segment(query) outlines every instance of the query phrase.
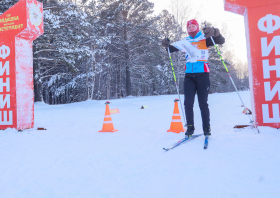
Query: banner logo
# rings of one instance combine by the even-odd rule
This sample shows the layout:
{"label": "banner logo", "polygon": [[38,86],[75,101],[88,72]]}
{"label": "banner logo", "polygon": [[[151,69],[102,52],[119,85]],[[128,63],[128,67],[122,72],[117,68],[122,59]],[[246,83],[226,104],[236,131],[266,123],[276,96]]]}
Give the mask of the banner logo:
{"label": "banner logo", "polygon": [[0,48],[0,58],[5,59],[10,55],[10,48],[8,46],[2,45]]}
{"label": "banner logo", "polygon": [[279,29],[280,27],[280,17],[276,15],[269,14],[259,20],[258,22],[258,26],[259,30],[261,30],[263,32],[268,32],[266,33],[270,34]]}
{"label": "banner logo", "polygon": [[42,14],[40,9],[39,6],[35,5],[36,4],[31,4],[31,6],[29,8],[29,14],[30,20],[33,25],[38,26],[43,22],[43,14]]}

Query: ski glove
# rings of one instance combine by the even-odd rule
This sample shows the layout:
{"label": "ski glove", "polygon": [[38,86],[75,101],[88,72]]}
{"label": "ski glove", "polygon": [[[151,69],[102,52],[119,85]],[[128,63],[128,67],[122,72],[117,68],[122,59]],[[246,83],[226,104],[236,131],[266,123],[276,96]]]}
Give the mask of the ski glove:
{"label": "ski glove", "polygon": [[168,47],[170,40],[167,38],[166,38],[162,40],[162,46],[166,48]]}
{"label": "ski glove", "polygon": [[218,28],[211,27],[207,27],[203,29],[203,33],[205,34],[205,38],[208,38],[212,36],[216,37],[220,35],[220,32]]}

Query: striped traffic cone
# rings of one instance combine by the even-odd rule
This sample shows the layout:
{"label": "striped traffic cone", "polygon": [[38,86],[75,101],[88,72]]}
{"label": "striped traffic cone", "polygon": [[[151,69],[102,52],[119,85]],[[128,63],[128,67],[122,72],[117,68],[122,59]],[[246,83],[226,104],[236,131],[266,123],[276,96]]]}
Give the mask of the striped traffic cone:
{"label": "striped traffic cone", "polygon": [[183,124],[181,118],[178,106],[178,101],[180,100],[176,99],[174,100],[175,104],[172,118],[170,129],[166,131],[168,132],[172,132],[177,133],[184,132],[186,129],[183,128]]}
{"label": "striped traffic cone", "polygon": [[114,128],[110,112],[109,107],[110,102],[108,101],[104,104],[106,104],[106,107],[104,120],[102,130],[98,131],[101,132],[115,132],[119,130],[115,129]]}

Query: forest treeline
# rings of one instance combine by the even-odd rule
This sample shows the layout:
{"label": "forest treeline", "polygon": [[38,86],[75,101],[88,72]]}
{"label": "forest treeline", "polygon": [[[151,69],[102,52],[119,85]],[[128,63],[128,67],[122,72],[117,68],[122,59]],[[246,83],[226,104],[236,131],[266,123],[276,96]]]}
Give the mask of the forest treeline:
{"label": "forest treeline", "polygon": [[[167,36],[173,43],[187,36],[185,25],[175,15],[165,10],[155,16],[153,9],[154,4],[146,0],[82,0],[78,2],[74,0],[37,0],[44,4],[44,34],[33,42],[33,65],[35,101],[43,101],[49,104],[61,104],[82,101],[89,99],[99,100],[104,99],[115,99],[130,96],[140,96],[170,94],[176,94],[176,89],[168,55],[165,49],[161,45],[161,40]],[[210,64],[211,93],[235,91],[223,66],[214,48],[210,48],[209,66]],[[249,90],[247,66],[240,62],[236,63],[234,55],[226,44],[219,47],[223,54],[231,75],[239,90]],[[172,57],[180,92],[183,93],[183,88],[185,61],[184,53],[178,52],[172,54]],[[0,15],[4,12],[19,0],[6,0],[0,2]],[[224,35],[227,41],[227,35]]]}

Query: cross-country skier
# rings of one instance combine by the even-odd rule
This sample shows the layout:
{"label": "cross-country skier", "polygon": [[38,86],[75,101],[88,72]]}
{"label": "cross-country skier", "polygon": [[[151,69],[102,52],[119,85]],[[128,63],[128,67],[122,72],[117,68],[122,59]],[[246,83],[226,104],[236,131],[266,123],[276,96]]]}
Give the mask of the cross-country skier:
{"label": "cross-country skier", "polygon": [[[186,136],[192,136],[195,130],[194,125],[194,117],[193,108],[195,96],[197,92],[199,107],[200,107],[204,134],[206,136],[211,136],[210,121],[210,115],[207,100],[208,102],[208,94],[210,86],[209,72],[210,72],[208,63],[207,61],[209,56],[208,53],[208,47],[214,45],[210,37],[212,36],[216,44],[223,44],[225,41],[224,37],[221,35],[219,29],[211,27],[207,27],[203,29],[203,34],[199,29],[199,23],[195,20],[190,20],[187,24],[187,29],[189,36],[184,38],[192,44],[196,49],[198,56],[196,56],[195,60],[186,52],[186,57],[187,61],[185,69],[184,90],[185,101],[184,102],[187,121],[187,130],[185,133]],[[175,52],[180,50],[171,45],[169,45],[170,40],[167,38],[162,40],[162,46],[166,48],[169,47],[170,53]]]}

